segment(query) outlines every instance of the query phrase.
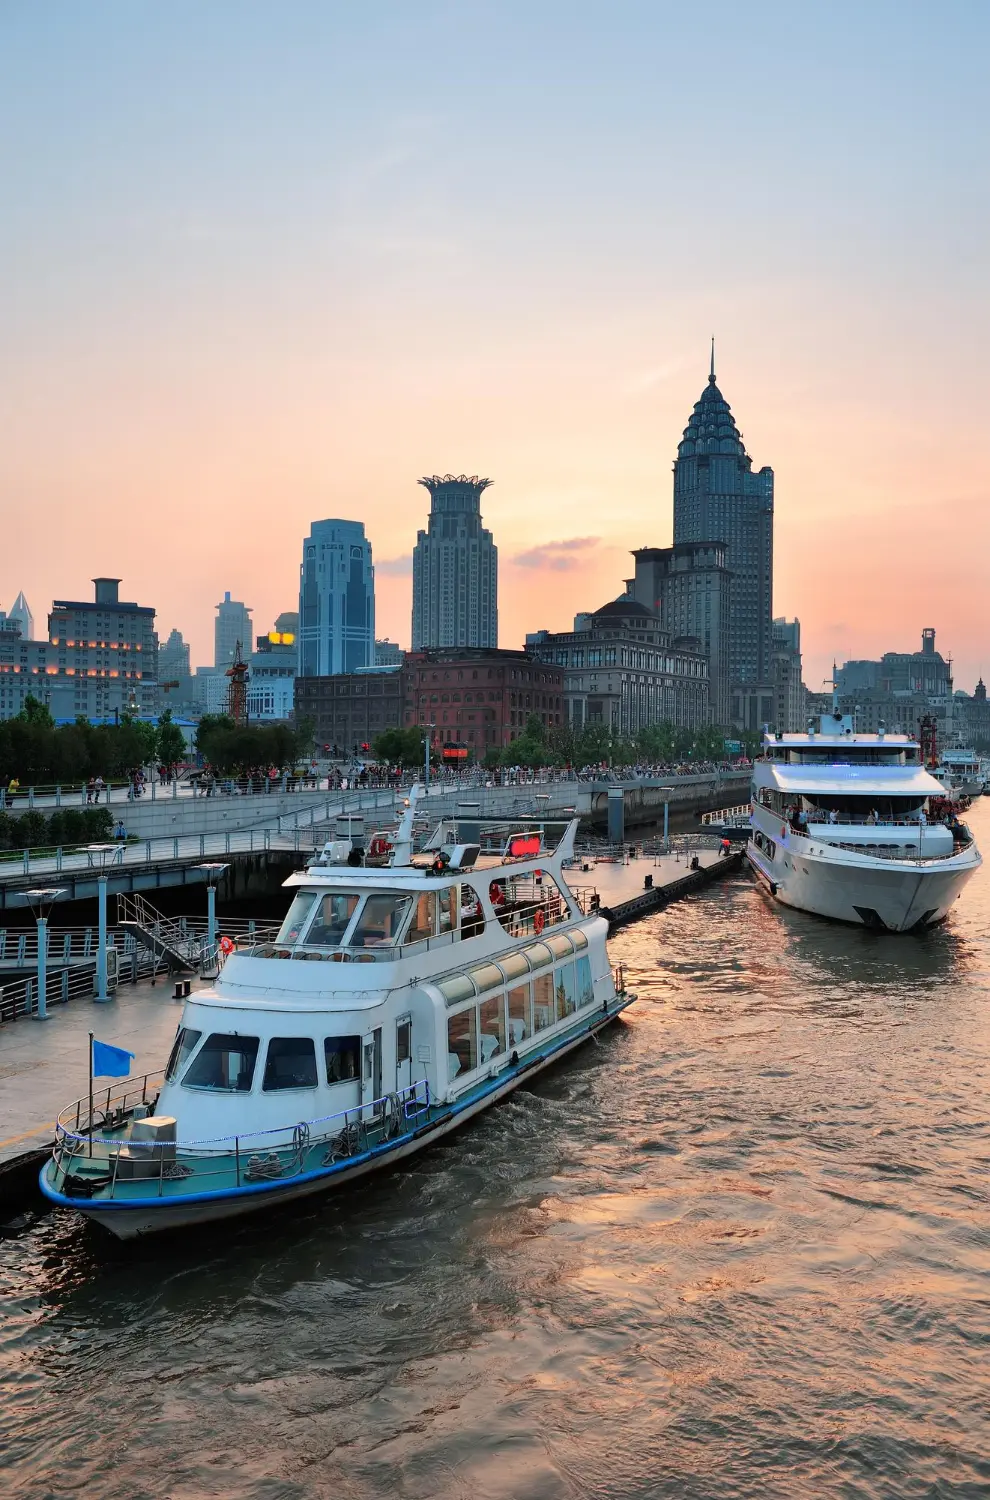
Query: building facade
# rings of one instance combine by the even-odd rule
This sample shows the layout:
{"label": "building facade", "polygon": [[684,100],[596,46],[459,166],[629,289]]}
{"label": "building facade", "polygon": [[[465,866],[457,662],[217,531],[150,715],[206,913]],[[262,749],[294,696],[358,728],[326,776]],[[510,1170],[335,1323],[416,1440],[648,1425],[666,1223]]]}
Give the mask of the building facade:
{"label": "building facade", "polygon": [[313,722],[316,745],[323,754],[338,756],[361,754],[363,746],[371,746],[379,734],[402,723],[403,703],[403,685],[401,669],[395,667],[316,677],[297,677],[295,681],[295,715],[297,722],[304,719]]}
{"label": "building facade", "polygon": [[291,717],[294,709],[294,684],[297,673],[298,649],[294,632],[277,628],[287,620],[280,615],[275,629],[257,638],[254,652],[246,658],[249,669],[247,692],[247,712],[249,721],[270,721],[285,720]]}
{"label": "building facade", "polygon": [[375,640],[375,666],[402,666],[404,654],[399,645],[387,638],[383,640]]}
{"label": "building facade", "polygon": [[243,656],[248,653],[253,636],[252,614],[250,608],[241,602],[232,599],[230,592],[226,590],[223,600],[216,606],[217,614],[214,624],[215,641],[214,668],[224,670],[232,664],[239,644]]}
{"label": "building facade", "polygon": [[642,729],[665,722],[694,730],[710,723],[709,664],[697,638],[674,638],[664,627],[659,613],[626,594],[589,615],[579,616],[572,632],[541,631],[527,638],[527,647],[542,661],[562,670],[566,720],[577,733],[589,725],[602,725],[614,734],[633,738]]}
{"label": "building facade", "polygon": [[304,540],[300,579],[298,676],[309,677],[347,674],[374,665],[375,609],[374,573],[371,544],[365,535],[363,523],[337,519],[313,522],[309,536]]}
{"label": "building facade", "polygon": [[435,745],[450,743],[465,746],[480,761],[489,750],[502,750],[523,734],[529,715],[536,714],[548,732],[564,723],[563,672],[529,652],[460,648],[406,653],[403,675],[404,699],[402,724],[428,728]]}
{"label": "building facade", "polygon": [[190,646],[185,642],[181,632],[173,628],[164,644],[160,645],[158,656],[158,674],[160,682],[180,681],[191,676],[191,661]]}
{"label": "building facade", "polygon": [[413,557],[412,651],[463,647],[495,649],[498,643],[497,585],[497,551],[490,532],[482,524],[479,498],[492,481],[469,476],[431,476],[418,481],[431,493],[431,510],[426,531],[419,530]]}
{"label": "building facade", "polygon": [[772,627],[774,475],[767,465],[755,473],[729,406],[716,384],[713,352],[710,378],[685,428],[674,467],[674,544],[718,542],[725,544],[725,565],[731,575],[729,593],[729,675],[734,719],[744,727],[758,728],[745,720],[758,711],[761,699],[772,699]]}
{"label": "building facade", "polygon": [[844,712],[856,712],[857,726],[866,730],[881,720],[893,731],[896,725],[907,726],[906,732],[915,732],[922,714],[932,714],[937,721],[940,744],[956,733],[952,664],[937,651],[935,628],[923,629],[920,650],[913,652],[887,652],[878,660],[860,659],[847,662],[835,672],[836,686]]}
{"label": "building facade", "polygon": [[0,718],[17,716],[29,695],[46,704],[55,720],[73,721],[78,715],[97,720],[111,720],[125,713],[153,717],[158,711],[157,639],[154,608],[119,601],[119,579],[97,578],[94,601],[54,600],[49,619],[48,641],[27,640],[16,630],[0,630]]}
{"label": "building facade", "polygon": [[730,676],[730,636],[731,576],[726,565],[726,545],[720,542],[685,542],[669,548],[643,548],[634,551],[635,577],[627,582],[627,593],[658,615],[672,638],[693,637],[699,640],[709,663],[709,689],[712,723],[727,727],[731,721]]}
{"label": "building facade", "polygon": [[807,720],[806,693],[802,679],[800,621],[781,617],[773,620],[773,677],[775,693],[774,714],[771,723],[778,733],[801,732],[805,729]]}
{"label": "building facade", "polygon": [[6,613],[6,618],[16,624],[19,628],[22,639],[29,641],[34,640],[34,621],[33,616],[23,591],[20,591],[11,607]]}

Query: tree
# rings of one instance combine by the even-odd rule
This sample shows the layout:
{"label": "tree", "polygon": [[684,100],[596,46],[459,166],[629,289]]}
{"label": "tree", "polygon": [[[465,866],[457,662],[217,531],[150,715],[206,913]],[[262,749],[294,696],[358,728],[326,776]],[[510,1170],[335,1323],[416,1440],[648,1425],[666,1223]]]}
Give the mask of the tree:
{"label": "tree", "polygon": [[425,732],[416,726],[393,727],[384,731],[373,740],[374,753],[378,758],[391,763],[411,767],[425,763]]}
{"label": "tree", "polygon": [[39,725],[48,728],[54,728],[54,722],[48,706],[36,698],[32,694],[28,694],[25,700],[23,708],[17,717],[27,723]]}
{"label": "tree", "polygon": [[156,756],[159,762],[167,767],[173,773],[179,761],[184,758],[186,751],[185,738],[178,726],[173,723],[171,710],[166,708],[159,717],[156,750]]}

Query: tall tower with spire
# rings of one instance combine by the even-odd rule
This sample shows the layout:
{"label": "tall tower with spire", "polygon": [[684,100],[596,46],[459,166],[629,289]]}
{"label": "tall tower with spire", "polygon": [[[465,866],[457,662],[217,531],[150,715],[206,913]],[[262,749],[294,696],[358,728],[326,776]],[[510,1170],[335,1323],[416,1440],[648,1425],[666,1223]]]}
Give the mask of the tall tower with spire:
{"label": "tall tower with spire", "polygon": [[730,683],[736,722],[754,729],[773,718],[773,471],[768,465],[755,472],[730,408],[716,384],[713,338],[709,379],[685,428],[674,466],[674,543],[725,543],[725,564],[730,573],[728,646]]}

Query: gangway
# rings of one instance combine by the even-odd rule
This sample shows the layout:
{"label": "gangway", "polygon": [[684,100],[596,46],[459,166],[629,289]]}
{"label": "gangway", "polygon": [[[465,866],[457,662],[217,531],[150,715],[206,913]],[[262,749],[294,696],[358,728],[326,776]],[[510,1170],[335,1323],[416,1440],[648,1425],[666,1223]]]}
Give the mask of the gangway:
{"label": "gangway", "polygon": [[184,922],[167,918],[140,895],[117,894],[117,924],[165,963],[171,972],[195,972],[200,968],[204,941],[203,935],[192,932]]}

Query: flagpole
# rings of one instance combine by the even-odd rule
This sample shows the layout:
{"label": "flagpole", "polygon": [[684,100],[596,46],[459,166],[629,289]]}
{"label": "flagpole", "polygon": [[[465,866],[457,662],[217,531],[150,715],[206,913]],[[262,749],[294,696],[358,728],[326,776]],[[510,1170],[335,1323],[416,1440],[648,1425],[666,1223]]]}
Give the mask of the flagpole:
{"label": "flagpole", "polygon": [[93,1114],[93,1046],[94,1034],[89,1031],[89,1157],[92,1158]]}

